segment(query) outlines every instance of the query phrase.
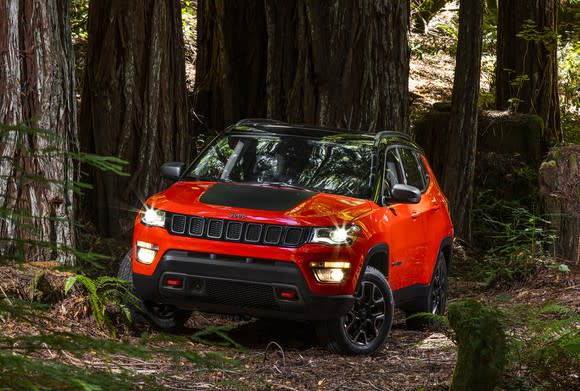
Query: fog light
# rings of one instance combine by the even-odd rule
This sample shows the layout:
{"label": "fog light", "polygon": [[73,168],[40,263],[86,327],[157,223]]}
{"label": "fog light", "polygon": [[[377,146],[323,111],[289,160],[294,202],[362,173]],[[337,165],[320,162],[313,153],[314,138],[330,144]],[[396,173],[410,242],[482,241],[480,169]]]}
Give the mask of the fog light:
{"label": "fog light", "polygon": [[311,262],[310,265],[317,280],[318,281],[324,283],[340,283],[345,279],[347,275],[348,269],[350,269],[350,263],[346,262]]}
{"label": "fog light", "polygon": [[156,246],[150,243],[140,241],[136,241],[136,253],[137,261],[146,264],[151,264],[155,258],[158,250],[158,246]]}

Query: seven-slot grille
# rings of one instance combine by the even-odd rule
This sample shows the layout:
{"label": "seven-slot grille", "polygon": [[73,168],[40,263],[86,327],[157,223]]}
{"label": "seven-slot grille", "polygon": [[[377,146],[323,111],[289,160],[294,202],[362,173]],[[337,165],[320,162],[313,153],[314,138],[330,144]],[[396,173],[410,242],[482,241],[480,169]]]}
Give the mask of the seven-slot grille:
{"label": "seven-slot grille", "polygon": [[172,234],[215,240],[232,241],[257,244],[286,247],[298,247],[305,243],[310,233],[310,229],[305,227],[285,226],[247,222],[232,220],[218,219],[167,213],[166,216],[166,229]]}

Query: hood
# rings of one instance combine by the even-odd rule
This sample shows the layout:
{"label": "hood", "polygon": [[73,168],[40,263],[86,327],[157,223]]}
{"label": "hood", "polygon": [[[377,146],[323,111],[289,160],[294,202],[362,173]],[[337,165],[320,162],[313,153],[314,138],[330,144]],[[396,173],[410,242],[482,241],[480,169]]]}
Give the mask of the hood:
{"label": "hood", "polygon": [[197,182],[178,182],[165,191],[150,198],[149,203],[160,209],[178,213],[223,218],[243,216],[251,220],[265,222],[269,220],[273,223],[288,224],[289,218],[301,224],[334,224],[338,222],[349,222],[372,209],[370,201],[340,195],[266,186],[223,183]]}

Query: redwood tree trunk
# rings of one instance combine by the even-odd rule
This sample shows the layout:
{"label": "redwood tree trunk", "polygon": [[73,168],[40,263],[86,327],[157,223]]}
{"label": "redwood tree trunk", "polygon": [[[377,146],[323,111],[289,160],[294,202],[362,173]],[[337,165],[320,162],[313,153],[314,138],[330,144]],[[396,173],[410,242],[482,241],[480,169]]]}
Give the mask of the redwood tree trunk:
{"label": "redwood tree trunk", "polygon": [[114,236],[130,231],[133,221],[131,214],[147,196],[160,188],[159,169],[162,163],[169,161],[184,161],[191,152],[192,139],[188,130],[183,45],[180,2],[175,0],[130,0],[126,1],[100,0],[91,2],[89,9],[89,38],[81,117],[82,146],[84,150],[106,156],[116,156],[129,162],[126,171],[130,176],[121,177],[111,173],[95,172],[89,179],[96,189],[87,194],[85,209],[94,212],[99,230],[103,233]]}
{"label": "redwood tree trunk", "polygon": [[72,263],[74,258],[67,249],[75,245],[72,183],[75,179],[75,168],[67,152],[77,149],[76,108],[74,89],[74,60],[69,23],[68,1],[18,0],[2,0],[0,6],[0,104],[0,148],[0,209],[4,214],[0,220],[0,258],[24,256],[26,260],[50,260],[57,259],[63,262]]}
{"label": "redwood tree trunk", "polygon": [[[557,12],[558,4],[556,0],[506,0],[498,2],[498,27],[496,81],[496,107],[502,110],[510,108],[517,112],[537,114],[543,118],[545,126],[544,151],[551,142],[562,141],[559,106],[557,60]],[[531,20],[535,26],[532,31],[524,32],[526,20]]]}
{"label": "redwood tree trunk", "polygon": [[[306,0],[290,1],[258,0],[235,3],[238,8],[228,6],[228,0],[209,1],[200,0],[198,4],[198,37],[200,44],[197,60],[196,85],[199,91],[196,104],[196,113],[206,117],[210,127],[220,128],[240,118],[262,116],[291,122],[376,131],[385,129],[408,131],[408,89],[409,55],[407,36],[409,20],[409,0],[356,2],[348,0],[311,2]],[[253,18],[253,23],[227,22],[240,16]],[[240,80],[248,81],[242,87]]]}
{"label": "redwood tree trunk", "polygon": [[450,121],[448,135],[446,159],[441,178],[443,189],[449,201],[456,235],[470,241],[471,231],[471,212],[476,151],[477,131],[477,107],[479,91],[482,42],[483,10],[483,0],[461,0],[459,14],[459,32]]}
{"label": "redwood tree trunk", "polygon": [[203,116],[210,127],[220,130],[243,117],[264,117],[266,113],[264,97],[265,93],[266,53],[266,32],[263,0],[199,0],[197,11],[197,40],[198,48],[196,60],[196,82],[195,111],[197,115]]}

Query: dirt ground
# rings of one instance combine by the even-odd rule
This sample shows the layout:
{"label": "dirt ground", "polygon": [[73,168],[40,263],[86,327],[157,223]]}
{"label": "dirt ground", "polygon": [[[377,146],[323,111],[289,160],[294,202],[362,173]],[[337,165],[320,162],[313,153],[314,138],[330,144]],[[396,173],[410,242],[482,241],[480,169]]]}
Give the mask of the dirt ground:
{"label": "dirt ground", "polygon": [[[393,330],[383,349],[370,357],[334,355],[316,345],[313,329],[308,323],[258,320],[235,320],[231,317],[198,313],[194,313],[180,336],[162,334],[143,326],[139,330],[121,331],[117,338],[134,345],[145,345],[153,351],[164,346],[181,343],[185,351],[206,354],[216,352],[240,363],[209,368],[186,359],[172,360],[154,354],[149,360],[120,354],[103,357],[89,352],[81,359],[64,351],[55,352],[48,348],[37,351],[34,355],[72,365],[116,373],[124,370],[135,377],[137,389],[139,376],[148,376],[161,385],[176,390],[244,390],[446,390],[450,383],[455,363],[456,346],[442,333],[435,330],[418,332],[406,329],[402,314],[397,312]],[[529,304],[537,307],[549,302],[558,303],[579,311],[580,301],[577,265],[570,265],[571,272],[564,274],[555,269],[546,267],[540,268],[531,279],[519,285],[504,289],[482,291],[476,282],[450,277],[450,302],[469,296],[490,303]],[[31,323],[13,319],[0,319],[4,336],[35,335],[49,331],[71,333],[106,340],[111,340],[107,332],[97,327],[89,311],[86,297],[75,289],[66,297],[60,293],[70,273],[54,271],[51,267],[44,275],[44,283],[52,289],[40,289],[46,292],[54,291],[53,296],[39,299],[52,303],[46,317]],[[0,295],[14,298],[29,299],[34,278],[46,265],[18,267],[0,266]],[[223,327],[227,335],[240,346],[221,347],[202,343],[192,337],[208,327]],[[171,341],[175,337],[179,337],[181,342]]]}

